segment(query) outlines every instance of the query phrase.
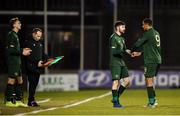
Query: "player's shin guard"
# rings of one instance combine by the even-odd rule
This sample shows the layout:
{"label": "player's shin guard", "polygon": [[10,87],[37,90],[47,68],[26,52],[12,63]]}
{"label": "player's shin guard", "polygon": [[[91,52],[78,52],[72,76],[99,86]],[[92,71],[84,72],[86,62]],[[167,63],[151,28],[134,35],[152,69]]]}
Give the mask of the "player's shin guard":
{"label": "player's shin guard", "polygon": [[154,87],[147,87],[147,91],[149,100],[149,102],[152,106],[155,102],[155,92],[153,88]]}
{"label": "player's shin guard", "polygon": [[15,90],[16,96],[16,100],[19,101],[23,100],[23,89],[22,84],[16,84]]}
{"label": "player's shin guard", "polygon": [[118,95],[118,94],[117,90],[112,90],[112,98],[113,102],[119,102]]}
{"label": "player's shin guard", "polygon": [[121,84],[118,90],[118,99],[120,97],[126,88],[127,87],[125,87],[122,85]]}
{"label": "player's shin guard", "polygon": [[112,90],[112,97],[113,107],[118,108],[122,108],[123,107],[119,102],[118,94],[117,90]]}
{"label": "player's shin guard", "polygon": [[8,84],[7,85],[7,86],[5,94],[5,100],[9,102],[10,100],[13,104],[15,100],[14,99],[14,95],[13,97],[14,91],[14,85]]}

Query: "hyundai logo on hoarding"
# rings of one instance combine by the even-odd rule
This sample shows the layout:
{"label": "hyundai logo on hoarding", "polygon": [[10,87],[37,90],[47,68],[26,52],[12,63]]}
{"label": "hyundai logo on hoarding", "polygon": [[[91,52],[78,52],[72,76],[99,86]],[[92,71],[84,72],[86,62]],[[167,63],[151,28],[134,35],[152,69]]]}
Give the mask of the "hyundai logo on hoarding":
{"label": "hyundai logo on hoarding", "polygon": [[103,86],[109,83],[110,82],[110,78],[108,73],[104,71],[84,71],[81,73],[80,80],[81,82],[87,85],[92,87],[96,87]]}

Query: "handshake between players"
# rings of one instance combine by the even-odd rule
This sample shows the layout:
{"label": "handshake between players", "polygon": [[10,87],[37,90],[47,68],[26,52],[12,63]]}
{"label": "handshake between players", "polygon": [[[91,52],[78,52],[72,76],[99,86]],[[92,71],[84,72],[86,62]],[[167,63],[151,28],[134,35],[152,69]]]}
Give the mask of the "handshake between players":
{"label": "handshake between players", "polygon": [[142,53],[143,52],[139,52],[133,51],[134,52],[130,51],[132,50],[126,49],[126,53],[127,53],[132,57],[136,57],[141,55]]}

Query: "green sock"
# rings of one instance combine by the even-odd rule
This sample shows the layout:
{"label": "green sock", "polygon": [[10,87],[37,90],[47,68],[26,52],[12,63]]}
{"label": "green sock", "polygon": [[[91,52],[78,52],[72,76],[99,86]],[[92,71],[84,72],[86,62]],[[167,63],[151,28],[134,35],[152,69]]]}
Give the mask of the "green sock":
{"label": "green sock", "polygon": [[14,85],[8,84],[7,83],[6,93],[5,91],[5,96],[7,101],[12,101],[13,102],[14,101],[14,97],[13,94],[15,93],[14,90]]}
{"label": "green sock", "polygon": [[147,90],[149,101],[150,104],[154,104],[155,100],[155,92],[153,88],[154,87],[147,87]]}
{"label": "green sock", "polygon": [[127,88],[121,85],[120,86],[118,90],[118,97],[122,95],[121,94],[125,91],[124,90]]}
{"label": "green sock", "polygon": [[15,88],[16,96],[16,100],[20,101],[21,100],[23,99],[23,89],[22,84],[16,84]]}
{"label": "green sock", "polygon": [[154,95],[155,100],[156,98],[156,96],[155,89],[153,89],[154,93],[153,91]]}
{"label": "green sock", "polygon": [[118,102],[119,102],[118,98],[118,94],[117,90],[112,90],[112,97],[113,101]]}

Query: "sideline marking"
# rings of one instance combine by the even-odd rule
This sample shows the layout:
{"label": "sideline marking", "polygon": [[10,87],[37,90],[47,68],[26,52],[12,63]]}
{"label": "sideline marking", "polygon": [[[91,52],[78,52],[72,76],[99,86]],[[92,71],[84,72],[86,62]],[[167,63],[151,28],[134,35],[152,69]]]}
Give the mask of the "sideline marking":
{"label": "sideline marking", "polygon": [[44,103],[50,101],[51,98],[49,98],[44,100],[38,101],[36,102],[38,103]]}
{"label": "sideline marking", "polygon": [[[51,98],[48,98],[48,99],[37,101],[37,103],[44,103],[50,101]],[[14,115],[15,116],[22,116],[28,114],[29,112],[25,113],[22,113]],[[36,111],[41,111],[42,110],[38,110]],[[33,112],[33,111],[32,110],[32,112]],[[34,112],[35,112],[35,111],[34,110]],[[37,113],[38,113],[39,112],[37,112]]]}
{"label": "sideline marking", "polygon": [[35,114],[41,112],[47,111],[51,111],[59,108],[68,108],[82,104],[93,100],[96,99],[98,99],[111,95],[111,92],[108,92],[99,96],[89,98],[75,103],[67,105],[60,107],[54,107],[41,110],[37,110],[29,112],[17,114],[13,116],[21,116],[29,114]]}
{"label": "sideline marking", "polygon": [[94,97],[89,98],[78,102],[72,104],[66,105],[60,108],[67,108],[71,107],[82,104],[83,103],[85,103],[91,101],[95,99],[99,99],[107,96],[111,94],[111,92],[107,92],[109,93],[106,93],[102,95]]}

